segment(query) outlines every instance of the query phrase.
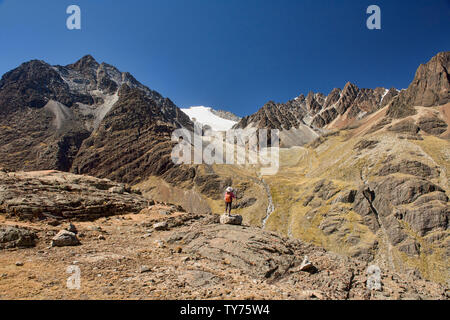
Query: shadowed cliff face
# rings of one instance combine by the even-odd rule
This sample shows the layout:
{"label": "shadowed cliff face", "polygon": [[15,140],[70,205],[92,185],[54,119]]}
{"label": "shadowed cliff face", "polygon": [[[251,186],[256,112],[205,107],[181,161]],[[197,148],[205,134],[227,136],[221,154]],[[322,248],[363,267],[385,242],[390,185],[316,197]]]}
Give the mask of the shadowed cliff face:
{"label": "shadowed cliff face", "polygon": [[151,175],[162,175],[170,171],[174,166],[170,156],[174,145],[171,141],[171,133],[176,128],[176,124],[173,120],[179,119],[189,125],[189,119],[185,119],[183,113],[166,114],[162,113],[160,107],[140,89],[130,89],[126,84],[120,88],[118,101],[89,138],[84,141],[72,167],[72,172],[92,175],[100,177],[107,177],[120,182],[135,183]]}

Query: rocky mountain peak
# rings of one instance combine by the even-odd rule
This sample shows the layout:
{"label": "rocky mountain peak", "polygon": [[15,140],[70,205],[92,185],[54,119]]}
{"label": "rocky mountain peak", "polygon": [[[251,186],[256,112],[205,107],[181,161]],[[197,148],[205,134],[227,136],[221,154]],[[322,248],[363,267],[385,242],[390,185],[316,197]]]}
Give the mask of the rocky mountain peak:
{"label": "rocky mountain peak", "polygon": [[78,71],[82,71],[88,69],[96,69],[99,67],[99,63],[89,54],[83,57],[79,60],[73,64],[71,64],[67,65],[67,67]]}
{"label": "rocky mountain peak", "polygon": [[401,118],[415,114],[414,106],[420,106],[427,107],[447,104],[450,100],[450,78],[449,74],[450,64],[450,51],[437,53],[428,63],[420,65],[416,72],[414,79],[406,90],[403,90],[393,102],[389,108],[387,115],[393,118]]}
{"label": "rocky mountain peak", "polygon": [[[0,112],[2,116],[0,120],[0,163],[11,169],[20,170],[40,170],[55,169],[66,171],[70,169],[84,141],[92,134],[98,134],[97,130],[108,124],[108,128],[119,128],[118,131],[139,128],[137,132],[132,132],[138,139],[143,136],[141,132],[147,132],[149,144],[155,135],[154,129],[160,131],[159,141],[170,140],[170,133],[174,128],[183,126],[192,127],[190,119],[178,109],[173,102],[138,82],[131,74],[122,72],[115,67],[106,63],[99,64],[91,55],[86,55],[75,63],[64,66],[52,66],[43,61],[35,60],[25,63],[4,75],[0,83]],[[113,142],[119,137],[113,134],[110,138]],[[83,151],[83,155],[92,156],[91,152]],[[164,150],[170,150],[168,145]]]}
{"label": "rocky mountain peak", "polygon": [[[277,103],[270,101],[263,106],[256,114],[244,118],[235,126],[238,128],[245,128],[251,125],[255,127],[262,128],[285,130],[300,129],[297,134],[313,137],[322,132],[324,127],[330,124],[337,118],[342,118],[342,123],[348,123],[353,120],[374,112],[391,101],[393,97],[397,95],[397,91],[394,89],[390,91],[383,88],[369,89],[361,89],[351,82],[347,82],[343,90],[336,88],[331,91],[327,96],[321,93],[309,92],[306,97],[302,94],[298,97],[285,103]],[[296,139],[301,143],[305,143],[309,139],[300,138]],[[311,131],[316,133],[311,135]]]}

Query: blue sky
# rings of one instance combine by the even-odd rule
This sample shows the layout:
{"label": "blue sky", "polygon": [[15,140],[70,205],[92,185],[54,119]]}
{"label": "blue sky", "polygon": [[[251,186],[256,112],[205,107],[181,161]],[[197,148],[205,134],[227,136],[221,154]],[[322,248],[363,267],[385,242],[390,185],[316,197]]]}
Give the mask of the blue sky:
{"label": "blue sky", "polygon": [[[419,64],[427,62],[437,52],[450,50],[450,0],[369,0],[130,0],[126,1],[106,0],[0,0],[0,74],[4,73],[31,59],[41,59],[53,64],[68,65],[89,52],[100,62],[105,61],[133,74],[141,82],[173,100],[178,106],[207,105],[230,110],[241,116],[253,113],[268,100],[284,102],[310,90],[327,94],[335,87],[343,87],[348,80],[362,87],[373,88],[378,86],[404,88],[409,85]],[[82,30],[69,32],[66,27],[66,8],[72,4],[80,5],[82,13]],[[373,3],[381,7],[382,30],[368,30],[366,26],[366,8]]]}

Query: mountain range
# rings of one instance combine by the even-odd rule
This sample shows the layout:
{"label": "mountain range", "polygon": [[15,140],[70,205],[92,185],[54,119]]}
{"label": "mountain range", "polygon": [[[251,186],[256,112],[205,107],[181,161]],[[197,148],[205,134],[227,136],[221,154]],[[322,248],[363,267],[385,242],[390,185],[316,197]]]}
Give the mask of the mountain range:
{"label": "mountain range", "polygon": [[[449,278],[450,235],[448,230],[450,157],[450,52],[441,52],[419,67],[409,87],[403,90],[381,88],[363,89],[349,82],[342,89],[336,88],[327,95],[311,92],[284,103],[268,102],[255,113],[241,119],[226,111],[202,107],[180,109],[170,100],[140,83],[131,75],[105,63],[98,63],[90,54],[67,66],[53,66],[39,59],[28,62],[5,74],[0,81],[0,166],[7,171],[58,170],[126,183],[145,197],[182,206],[185,210],[200,214],[218,213],[222,209],[222,191],[230,184],[237,190],[238,201],[233,208],[244,217],[244,222],[288,237],[300,239],[340,254],[376,263],[385,268],[405,272],[413,270],[422,277],[444,284]],[[175,165],[169,157],[174,144],[170,136],[175,129],[184,127],[192,130],[195,120],[217,130],[261,128],[281,130],[280,171],[275,176],[260,177],[253,166],[189,165]],[[12,215],[21,214],[5,206],[2,211]]]}

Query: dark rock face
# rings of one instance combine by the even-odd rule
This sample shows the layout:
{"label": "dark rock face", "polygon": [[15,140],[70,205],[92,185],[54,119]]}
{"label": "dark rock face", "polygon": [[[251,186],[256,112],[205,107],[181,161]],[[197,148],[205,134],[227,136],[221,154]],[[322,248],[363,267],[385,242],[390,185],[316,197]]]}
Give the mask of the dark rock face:
{"label": "dark rock face", "polygon": [[36,233],[30,230],[23,228],[8,226],[0,226],[0,249],[19,248],[34,247],[37,239]]}
{"label": "dark rock face", "polygon": [[405,133],[409,134],[414,135],[418,133],[420,129],[415,123],[412,119],[405,119],[387,128],[388,131],[399,133]]}
{"label": "dark rock face", "polygon": [[450,207],[447,202],[439,201],[432,201],[419,205],[412,209],[408,210],[404,209],[397,212],[397,215],[400,215],[404,217],[404,221],[410,225],[414,231],[416,231],[420,236],[424,236],[431,232],[439,229],[442,230],[446,230],[448,225],[448,217],[450,213]]}
{"label": "dark rock face", "polygon": [[447,104],[450,100],[450,79],[448,71],[450,67],[450,52],[440,52],[435,56],[426,64],[419,67],[416,73],[413,81],[410,85],[407,90],[402,91],[393,101],[387,113],[388,116],[395,118],[401,118],[415,113],[413,106],[422,106],[426,107]]}
{"label": "dark rock face", "polygon": [[92,56],[87,55],[75,63],[65,66],[52,66],[42,61],[31,61],[5,74],[0,82],[0,165],[15,170],[50,170],[71,171],[111,178],[118,181],[133,182],[145,177],[145,174],[165,174],[171,166],[170,153],[172,146],[170,135],[173,130],[182,126],[192,129],[192,124],[188,117],[168,99],[142,85],[128,73],[121,72],[114,67],[105,63],[99,64]]}
{"label": "dark rock face", "polygon": [[233,121],[238,122],[242,119],[241,118],[234,114],[228,111],[224,110],[219,110],[211,109],[211,112],[216,115],[224,119]]}
{"label": "dark rock face", "polygon": [[435,169],[428,166],[418,161],[403,161],[397,164],[389,163],[382,167],[379,172],[378,175],[382,176],[386,176],[390,174],[397,173],[409,174],[412,175],[424,178],[434,178],[439,176],[439,172]]}
{"label": "dark rock face", "polygon": [[0,81],[0,113],[4,115],[17,110],[28,107],[35,108],[42,108],[50,100],[58,101],[70,107],[77,101],[87,104],[92,104],[93,101],[91,97],[84,95],[71,93],[68,85],[61,77],[58,72],[49,65],[42,61],[34,60],[23,64],[19,67],[5,74]]}
{"label": "dark rock face", "polygon": [[365,187],[359,190],[355,199],[354,210],[361,215],[365,224],[370,227],[372,231],[376,232],[379,228],[383,228],[389,238],[391,244],[397,245],[409,237],[406,231],[400,221],[406,222],[409,227],[420,236],[424,236],[431,232],[442,230],[445,231],[448,226],[448,215],[450,209],[445,191],[438,186],[424,179],[415,177],[401,177],[394,175],[388,175],[388,176],[373,180]]}
{"label": "dark rock face", "polygon": [[438,136],[445,132],[446,131],[448,126],[446,122],[439,118],[435,116],[433,117],[421,117],[418,121],[418,127],[423,131],[429,134],[435,135]]}
{"label": "dark rock face", "polygon": [[268,128],[284,130],[288,130],[295,127],[298,127],[305,112],[299,108],[299,105],[295,101],[291,101],[285,104],[277,104],[271,100],[261,108],[257,113],[247,117],[244,117],[234,128],[245,128],[252,123],[256,123],[258,128]]}
{"label": "dark rock face", "polygon": [[367,149],[372,149],[376,147],[378,143],[378,141],[374,140],[361,140],[355,145],[354,149],[360,151]]}
{"label": "dark rock face", "polygon": [[423,116],[416,120],[409,118],[400,121],[392,125],[387,127],[387,130],[393,132],[398,133],[402,133],[407,134],[412,137],[419,135],[421,131],[432,135],[439,136],[445,132],[448,127],[447,123],[436,115],[432,115],[430,116]]}
{"label": "dark rock face", "polygon": [[132,183],[153,174],[161,175],[169,171],[174,165],[170,157],[171,151],[174,145],[171,141],[171,134],[177,125],[171,121],[179,116],[180,120],[188,124],[189,120],[184,118],[182,113],[171,115],[162,113],[157,103],[139,89],[132,89],[125,85],[119,90],[119,99],[112,109],[104,118],[97,130],[87,139],[83,143],[72,167],[72,171],[79,174],[87,174],[99,177],[107,177],[117,181]]}

